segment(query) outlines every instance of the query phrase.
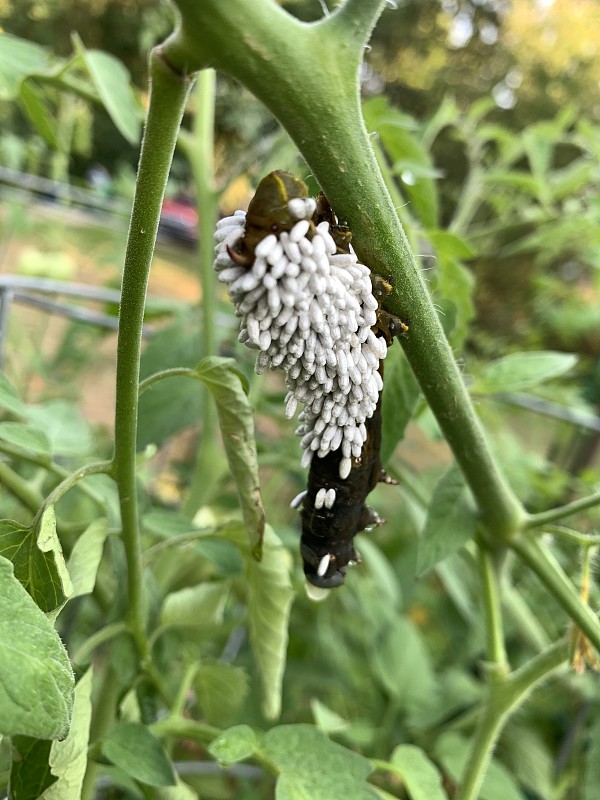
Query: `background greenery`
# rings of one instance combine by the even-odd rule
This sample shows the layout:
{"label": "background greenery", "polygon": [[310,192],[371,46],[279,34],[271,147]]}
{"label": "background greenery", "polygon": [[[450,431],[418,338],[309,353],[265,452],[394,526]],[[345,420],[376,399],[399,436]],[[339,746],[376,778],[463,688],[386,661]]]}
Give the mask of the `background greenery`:
{"label": "background greenery", "polygon": [[[54,613],[71,596],[56,623],[76,670],[75,721],[64,742],[66,713],[43,716],[41,698],[33,721],[6,717],[2,759],[12,798],[46,797],[71,768],[88,798],[99,785],[104,796],[270,797],[274,793],[270,767],[278,773],[277,797],[286,797],[286,784],[317,797],[371,797],[366,758],[379,759],[373,781],[382,797],[451,797],[467,757],[487,674],[472,504],[398,346],[390,354],[384,412],[384,454],[400,486],[377,488],[371,501],[389,523],[358,542],[365,563],[321,606],[303,597],[297,559],[298,519],[287,503],[305,484],[292,427],[282,416],[283,386],[278,376],[254,377],[252,356],[236,343],[235,319],[220,296],[212,325],[221,356],[233,357],[246,382],[240,384],[227,362],[210,361],[190,379],[182,374],[147,388],[140,405],[138,477],[151,627],[152,669],[142,670],[121,619],[127,600],[116,494],[106,475],[91,475],[57,500],[57,526],[47,501],[42,516],[34,514],[71,471],[110,454],[111,431],[84,418],[83,376],[111,372],[112,335],[73,322],[54,333],[40,317],[24,322],[11,313],[0,427],[2,506],[1,552],[43,612]],[[599,150],[594,2],[545,4],[414,2],[387,10],[375,31],[363,76],[364,115],[392,196],[505,473],[530,512],[540,512],[589,492],[598,485],[598,360]],[[130,197],[145,88],[145,51],[169,31],[171,11],[154,3],[5,3],[1,8],[4,30],[50,48],[25,50],[20,62],[4,41],[1,163],[78,184],[91,164],[102,163],[117,180],[114,192]],[[480,794],[482,800],[555,798],[595,800],[598,781],[598,693],[593,673],[580,674],[596,657],[581,640],[571,653],[576,671],[560,670],[507,722]],[[5,256],[1,271],[117,283],[126,229],[110,222],[111,233],[69,215],[56,226],[17,195],[4,195],[1,220]],[[243,203],[258,178],[274,167],[307,173],[286,135],[247,92],[219,76],[216,83],[214,173],[223,212]],[[509,660],[517,669],[567,630],[567,616],[511,554],[503,567],[502,599]],[[283,543],[283,550],[267,532],[265,560],[255,565],[239,515],[239,502],[223,450],[214,438],[213,394],[221,409],[234,407],[234,426],[255,424],[263,503],[269,524]],[[156,332],[143,351],[141,378],[171,367],[194,368],[206,351],[206,305],[183,303],[155,309]],[[547,545],[574,581],[589,584],[597,513],[590,509],[571,521],[578,530],[551,527]],[[213,126],[198,93],[188,105],[170,190],[194,188],[193,137]],[[194,255],[159,250],[158,272],[175,259],[196,276]],[[58,687],[68,671],[51,636],[43,653],[55,663]],[[133,82],[119,69],[89,55],[96,47],[114,54],[129,68]],[[321,16],[319,3],[293,3],[288,8],[305,20]],[[247,753],[259,766],[226,773],[212,767],[240,761]],[[131,103],[108,102],[104,86],[119,87]],[[268,728],[281,711],[280,723],[257,744],[256,731]],[[161,788],[174,781],[172,760],[187,787]],[[197,481],[202,461],[211,463],[210,480]],[[597,592],[591,579],[590,603],[597,607]],[[319,751],[329,766],[320,772]]]}

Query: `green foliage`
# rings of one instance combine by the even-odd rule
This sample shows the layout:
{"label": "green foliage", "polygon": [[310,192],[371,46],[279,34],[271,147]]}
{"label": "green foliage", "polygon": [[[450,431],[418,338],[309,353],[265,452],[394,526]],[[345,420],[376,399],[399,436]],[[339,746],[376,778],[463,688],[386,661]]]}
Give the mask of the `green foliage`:
{"label": "green foliage", "polygon": [[[90,800],[101,776],[126,796],[190,800],[195,797],[362,798],[493,800],[591,800],[597,787],[598,727],[572,708],[597,708],[595,683],[559,670],[566,653],[560,639],[569,623],[581,630],[575,661],[595,665],[597,587],[580,565],[582,551],[596,545],[597,499],[564,506],[598,482],[593,462],[573,471],[550,459],[567,434],[536,412],[592,413],[579,395],[583,384],[595,404],[598,217],[595,196],[600,138],[595,125],[568,108],[551,121],[534,122],[518,135],[500,123],[488,99],[468,106],[446,98],[429,116],[413,117],[381,97],[366,101],[364,114],[388,191],[410,239],[440,318],[494,447],[488,448],[476,414],[464,425],[468,400],[454,390],[440,331],[424,313],[411,317],[407,334],[386,359],[382,457],[401,485],[378,490],[373,501],[389,520],[387,526],[356,540],[364,564],[348,575],[347,585],[321,605],[310,604],[298,590],[297,522],[287,505],[301,485],[296,443],[281,410],[282,381],[252,377],[249,357],[233,344],[232,325],[218,326],[212,343],[200,340],[194,313],[159,331],[139,358],[147,263],[131,261],[147,238],[145,224],[132,226],[125,271],[119,363],[116,446],[111,462],[90,462],[107,448],[71,403],[53,398],[31,406],[0,372],[0,479],[5,492],[0,523],[0,732],[11,740],[12,757],[0,752],[11,800]],[[251,82],[257,53],[277,78],[268,80],[269,96],[284,98],[287,124],[319,182],[328,175],[311,147],[337,148],[336,178],[357,170],[355,152],[344,150],[345,110],[328,97],[354,97],[345,52],[358,62],[376,4],[349,3],[352,25],[333,12],[321,26],[300,26],[279,7],[257,0],[250,33],[229,22],[210,34],[212,0],[205,11],[181,1],[185,35],[171,40],[170,61],[153,63],[152,116],[139,180],[152,185],[151,197],[140,190],[133,219],[156,220],[162,198],[157,162],[168,163],[180,117],[172,98],[186,93],[175,73],[181,42],[200,60],[226,30],[232,72],[243,62]],[[125,141],[138,142],[141,114],[126,71],[118,60],[73,38],[74,55],[58,60],[38,46],[2,33],[0,40],[0,98],[15,100],[50,147],[66,152],[61,123],[70,94],[102,104]],[[227,132],[230,150],[243,152],[232,179],[262,150],[263,161],[297,158],[290,139],[279,138],[246,96],[237,95],[245,128]],[[200,428],[199,471],[179,503],[193,456],[174,469],[177,492],[168,495],[160,465],[172,435]],[[197,94],[195,129],[180,136],[201,197],[214,196],[213,178],[196,145],[209,139],[211,114]],[[378,182],[363,177],[345,200],[370,221],[372,241],[383,241],[386,223],[370,217],[386,202]],[[407,258],[398,266],[391,246],[392,302],[411,304],[423,289]],[[343,122],[326,132],[290,99],[296,90],[293,75],[317,105],[325,100]],[[518,512],[496,528],[509,490],[482,503],[481,484],[494,485],[500,463],[510,471]],[[230,770],[226,779],[194,775],[194,768],[209,757]],[[310,86],[293,69],[295,53],[314,53]],[[202,310],[220,308],[207,265]],[[557,538],[531,556],[526,545],[547,530]],[[143,395],[138,411],[131,389],[140,363]],[[513,398],[537,406],[521,415],[506,405]],[[76,684],[62,636],[77,668],[92,663]],[[279,21],[295,34],[278,50]],[[553,673],[555,682],[526,701],[532,689]],[[207,26],[202,40],[191,34],[201,18]],[[365,203],[374,182],[382,203]],[[571,529],[556,524],[566,516],[575,517]],[[356,249],[370,245],[357,229]],[[439,440],[444,430],[456,460]],[[269,132],[268,147],[258,141],[258,131]],[[437,422],[424,406],[433,399]],[[352,124],[362,133],[356,109]]]}
{"label": "green foliage", "polygon": [[11,563],[2,557],[0,561],[0,586],[3,599],[0,614],[0,628],[3,644],[0,660],[0,706],[2,710],[1,734],[6,735],[19,735],[47,739],[57,739],[65,736],[69,729],[74,681],[67,654],[59,637],[45,616],[15,577]]}
{"label": "green foliage", "polygon": [[154,737],[143,724],[129,722],[121,722],[113,730],[109,736],[102,744],[102,752],[112,763],[120,768],[127,774],[144,784],[152,786],[170,786],[175,785],[176,781],[172,765],[159,740]]}
{"label": "green foliage", "polygon": [[476,512],[462,474],[456,467],[452,467],[439,481],[434,488],[419,546],[417,565],[417,571],[420,576],[461,547],[474,536],[477,525]]}

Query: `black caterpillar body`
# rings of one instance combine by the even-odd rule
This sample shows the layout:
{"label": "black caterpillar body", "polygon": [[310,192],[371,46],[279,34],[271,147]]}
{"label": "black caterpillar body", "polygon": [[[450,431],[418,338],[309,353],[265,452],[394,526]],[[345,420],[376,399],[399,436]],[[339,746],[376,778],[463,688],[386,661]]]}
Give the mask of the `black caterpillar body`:
{"label": "black caterpillar body", "polygon": [[[303,501],[301,548],[304,572],[307,581],[317,587],[325,589],[339,587],[344,581],[347,565],[360,562],[360,557],[354,546],[354,537],[367,528],[385,522],[376,512],[364,503],[366,498],[379,482],[395,483],[383,469],[380,458],[381,434],[381,412],[382,392],[374,413],[365,423],[367,437],[359,459],[354,459],[349,476],[345,479],[339,477],[339,467],[342,455],[340,450],[329,453],[322,458],[315,456],[312,460],[308,478],[307,493]],[[336,243],[339,252],[349,252],[352,235],[347,226],[339,223],[326,197],[321,193],[317,200],[316,223],[326,220],[330,226],[330,233]],[[389,345],[395,335],[404,334],[408,329],[408,324],[379,308],[377,325],[374,329],[376,335],[384,337]],[[379,301],[393,290],[389,281],[372,274],[373,293]],[[332,507],[315,507],[316,495],[321,488],[336,490],[335,501]],[[383,362],[380,362],[379,371],[383,379]]]}
{"label": "black caterpillar body", "polygon": [[[365,504],[366,498],[380,480],[388,480],[380,462],[381,426],[381,394],[375,412],[366,422],[367,439],[363,447],[360,459],[355,459],[348,478],[342,480],[339,475],[339,466],[342,455],[340,450],[329,453],[322,458],[314,457],[309,472],[307,493],[303,501],[301,549],[305,578],[319,588],[335,588],[343,583],[347,565],[361,560],[354,546],[354,537],[367,527],[380,524],[383,520]],[[322,488],[336,490],[336,497],[332,508],[315,508],[316,494]],[[327,556],[329,561],[325,570],[322,565]]]}
{"label": "black caterpillar body", "polygon": [[[307,492],[303,500],[301,548],[305,576],[308,582],[319,588],[333,588],[343,584],[347,566],[361,560],[354,546],[354,537],[367,527],[380,524],[384,521],[364,503],[366,498],[379,481],[395,483],[383,470],[380,459],[381,429],[381,393],[373,416],[364,421],[367,435],[359,458],[354,458],[347,479],[340,478],[341,447],[321,458],[314,454],[309,472]],[[227,248],[231,259],[239,266],[252,266],[256,245],[269,234],[290,231],[297,221],[288,210],[288,200],[308,197],[307,187],[301,180],[283,171],[274,171],[262,180],[248,209],[244,235],[234,248]],[[320,193],[307,235],[311,239],[317,224],[324,221],[329,222],[329,230],[339,253],[349,253],[352,235],[348,227],[338,221],[325,195]],[[377,324],[373,329],[376,335],[384,337],[389,346],[394,336],[404,334],[409,328],[402,320],[380,309]],[[390,281],[372,274],[373,293],[379,302],[391,291]],[[335,489],[335,500],[332,506],[316,507],[317,492]],[[378,369],[383,378],[383,362]]]}

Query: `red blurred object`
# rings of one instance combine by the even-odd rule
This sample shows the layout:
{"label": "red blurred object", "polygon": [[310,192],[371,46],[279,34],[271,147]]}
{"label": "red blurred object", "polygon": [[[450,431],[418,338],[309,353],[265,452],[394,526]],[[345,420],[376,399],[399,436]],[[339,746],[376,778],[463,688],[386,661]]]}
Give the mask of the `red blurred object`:
{"label": "red blurred object", "polygon": [[163,203],[159,224],[159,235],[174,239],[187,244],[195,245],[198,240],[198,212],[195,202],[182,194],[173,198],[166,198]]}

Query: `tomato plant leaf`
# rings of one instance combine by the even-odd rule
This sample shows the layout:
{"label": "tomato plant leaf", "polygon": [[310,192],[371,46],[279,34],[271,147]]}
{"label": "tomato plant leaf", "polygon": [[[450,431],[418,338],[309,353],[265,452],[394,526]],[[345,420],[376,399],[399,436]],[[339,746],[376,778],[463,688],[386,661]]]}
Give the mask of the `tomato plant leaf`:
{"label": "tomato plant leaf", "polygon": [[513,353],[493,361],[483,368],[470,389],[473,394],[492,394],[500,392],[506,392],[517,391],[537,385],[566,373],[577,363],[577,356],[573,354],[550,351]]}
{"label": "tomato plant leaf", "polygon": [[55,527],[55,517],[51,506],[42,519],[39,532],[29,527],[24,526],[12,520],[0,520],[0,554],[14,564],[14,574],[42,611],[49,612],[60,606],[66,599],[72,588],[66,569]]}
{"label": "tomato plant leaf", "polygon": [[260,490],[254,428],[253,411],[245,391],[242,377],[234,368],[234,360],[215,357],[203,359],[196,367],[196,374],[209,389],[215,400],[224,444],[232,475],[236,483],[241,502],[242,512],[250,538],[253,554],[259,558],[264,533],[265,517]]}
{"label": "tomato plant leaf", "polygon": [[49,760],[52,741],[38,739],[27,736],[13,736],[11,740],[13,751],[9,780],[11,800],[38,800],[46,789],[58,780],[51,772]]}
{"label": "tomato plant leaf", "polygon": [[477,520],[475,507],[461,472],[454,464],[442,477],[435,486],[424,527],[419,542],[417,564],[417,574],[422,575],[437,563],[457,550],[474,535]]}
{"label": "tomato plant leaf", "polygon": [[14,575],[13,564],[0,556],[0,640],[2,644],[0,651],[0,735],[23,735],[46,739],[62,738],[67,734],[73,701],[74,677],[65,648],[53,627]]}
{"label": "tomato plant leaf", "polygon": [[103,105],[118,130],[129,143],[135,145],[139,143],[142,117],[141,108],[131,87],[131,79],[129,73],[122,63],[113,56],[103,51],[86,49],[80,37],[74,34],[72,38],[75,49],[82,59],[84,65]]}
{"label": "tomato plant leaf", "polygon": [[89,733],[92,710],[91,698],[92,686],[92,669],[90,668],[80,679],[75,687],[72,719],[68,736],[62,741],[53,742],[50,753],[50,764],[53,774],[59,779],[54,783],[40,796],[40,800],[79,800],[81,797],[83,782],[88,762],[88,751]]}
{"label": "tomato plant leaf", "polygon": [[80,535],[71,552],[68,563],[68,570],[73,586],[73,591],[71,598],[91,593],[94,589],[98,568],[102,557],[105,541],[108,534],[108,524],[106,519],[100,518],[92,522],[84,532]]}
{"label": "tomato plant leaf", "polygon": [[297,800],[304,797],[313,800],[330,800],[336,796],[347,800],[376,800],[376,791],[365,781],[374,768],[369,760],[333,742],[321,731],[310,725],[300,724],[279,726],[268,731],[262,739],[261,753],[279,770],[276,793],[278,800]]}
{"label": "tomato plant leaf", "polygon": [[267,718],[272,719],[279,715],[281,707],[281,690],[285,666],[288,637],[288,626],[293,594],[290,575],[292,566],[290,555],[273,531],[266,527],[263,556],[260,562],[249,557],[247,564],[248,586],[249,595],[248,608],[251,644],[261,676],[263,688],[263,712]]}
{"label": "tomato plant leaf", "polygon": [[177,783],[172,764],[159,740],[143,724],[131,722],[120,722],[113,730],[109,737],[102,742],[102,752],[110,761],[135,779],[150,786],[173,786]]}
{"label": "tomato plant leaf", "polygon": [[412,800],[445,800],[447,796],[442,786],[440,773],[422,749],[413,745],[400,745],[393,751],[389,768],[401,778]]}

